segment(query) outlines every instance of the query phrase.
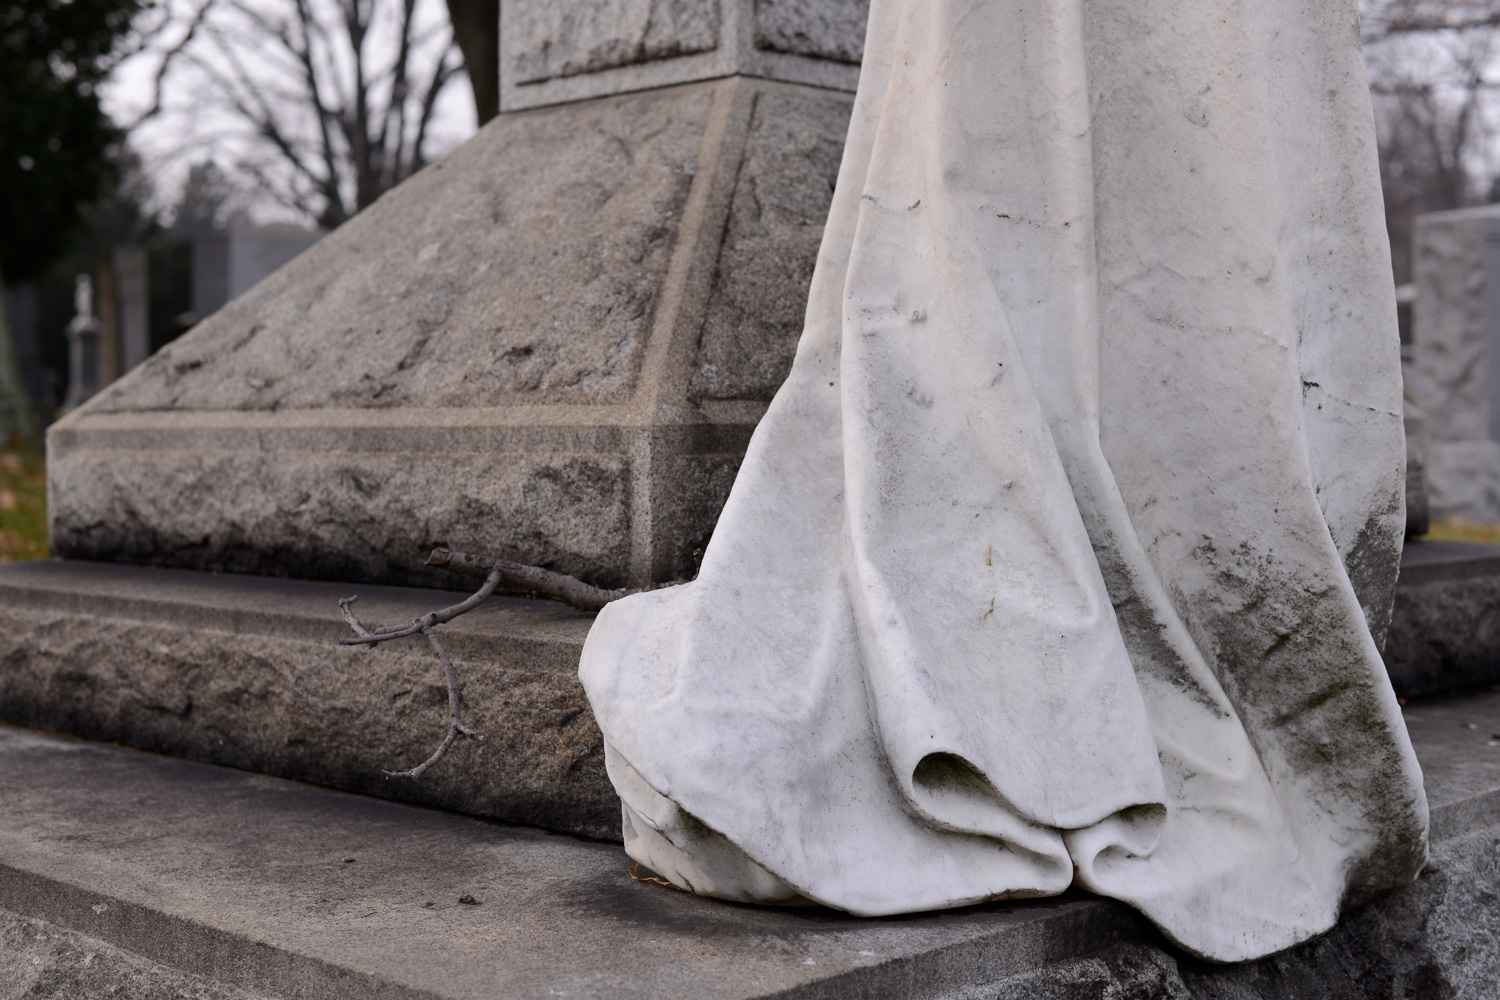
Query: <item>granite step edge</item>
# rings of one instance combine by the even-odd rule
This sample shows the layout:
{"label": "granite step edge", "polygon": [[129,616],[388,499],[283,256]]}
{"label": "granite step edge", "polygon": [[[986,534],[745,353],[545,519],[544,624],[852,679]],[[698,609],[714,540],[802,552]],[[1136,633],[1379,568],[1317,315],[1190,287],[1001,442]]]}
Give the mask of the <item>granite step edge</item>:
{"label": "granite step edge", "polygon": [[[345,939],[342,957],[330,954],[329,936],[292,946],[252,930],[268,922],[244,919],[233,907],[265,907],[267,893],[244,893],[233,904],[184,901],[180,867],[194,864],[175,855],[140,863],[130,870],[90,863],[91,844],[98,835],[84,821],[76,832],[55,817],[48,829],[65,841],[66,863],[51,846],[40,854],[29,841],[15,841],[0,819],[0,909],[50,922],[176,969],[280,998],[367,997],[383,1000],[549,995],[535,990],[476,990],[472,968],[454,976],[452,988],[432,984],[447,974],[430,966],[410,976],[395,974],[377,957],[392,928],[376,920],[368,932],[338,911],[326,918]],[[933,997],[968,984],[1010,975],[1150,934],[1140,919],[1115,902],[1084,896],[986,907],[974,912],[867,921],[832,913],[833,927],[812,927],[795,911],[742,907],[625,882],[660,910],[716,911],[730,922],[747,919],[763,933],[723,936],[721,928],[707,927],[695,942],[690,922],[678,919],[672,932],[686,958],[708,951],[752,950],[758,962],[789,965],[793,985],[761,982],[754,977],[712,995],[755,998]],[[371,819],[369,840],[385,840],[404,852],[419,841],[427,852],[442,854],[444,840],[432,837],[432,825],[455,829],[460,871],[474,839],[492,835],[503,849],[505,839],[547,840],[566,867],[596,868],[601,849],[614,856],[615,848],[513,828],[281,781],[79,740],[0,729],[0,761],[13,755],[9,743],[54,744],[65,754],[80,751],[107,754],[115,763],[161,765],[190,779],[206,775],[207,793],[234,802],[218,785],[251,783],[253,795],[275,795],[283,788],[313,808],[355,809]],[[781,956],[787,942],[764,937],[766,925],[797,924],[781,937],[804,936],[814,947],[833,930],[845,952],[869,942],[869,963],[824,973],[796,955]],[[472,941],[448,942],[481,965],[496,958],[495,936],[459,924],[454,935],[471,934]],[[206,850],[233,866],[236,830],[225,829],[223,846],[209,845]],[[152,787],[149,772],[140,787],[123,793],[147,803],[168,789]],[[411,887],[397,878],[380,896],[397,908]],[[660,937],[664,928],[644,912],[639,924],[642,936]],[[625,858],[607,865],[607,882],[625,880]],[[585,996],[640,995],[638,978],[619,994],[606,987]],[[504,908],[504,892],[492,885],[484,902]],[[369,841],[357,852],[364,864],[379,863]],[[580,905],[564,891],[554,904],[560,912]],[[678,985],[660,996],[706,996]],[[549,872],[524,870],[519,873],[530,881],[545,881]],[[483,910],[457,906],[463,916],[483,916]],[[272,905],[295,909],[296,899]],[[643,995],[657,996],[648,982]]]}
{"label": "granite step edge", "polygon": [[[44,613],[148,622],[234,634],[252,634],[314,642],[334,642],[350,633],[339,609],[340,598],[358,597],[354,610],[367,623],[396,624],[460,601],[478,586],[449,590],[299,580],[165,568],[49,559],[35,562],[0,565],[0,607]],[[492,655],[517,642],[580,650],[595,617],[550,600],[496,595],[478,609],[444,626],[448,640],[477,655]]]}

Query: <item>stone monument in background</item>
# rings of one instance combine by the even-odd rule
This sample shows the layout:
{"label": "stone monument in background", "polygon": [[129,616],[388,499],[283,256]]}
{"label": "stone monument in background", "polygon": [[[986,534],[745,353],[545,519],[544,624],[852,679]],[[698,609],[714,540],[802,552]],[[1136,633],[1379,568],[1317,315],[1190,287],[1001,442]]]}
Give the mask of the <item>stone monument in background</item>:
{"label": "stone monument in background", "polygon": [[622,0],[590,4],[502,3],[501,114],[470,141],[406,183],[53,428],[49,437],[51,545],[58,556],[390,583],[451,583],[421,563],[438,544],[544,565],[609,586],[691,575],[755,426],[791,363],[848,122],[868,5],[860,0]]}
{"label": "stone monument in background", "polygon": [[92,276],[80,273],[75,279],[74,316],[66,330],[69,347],[69,385],[63,407],[70,409],[82,404],[98,392],[101,386],[100,325],[94,314],[94,290]]}
{"label": "stone monument in background", "polygon": [[63,404],[66,409],[77,408],[122,375],[144,362],[150,353],[150,293],[147,251],[143,247],[126,245],[111,248],[98,257],[95,275],[78,274],[75,295],[75,316],[66,330],[69,343],[68,387]]}
{"label": "stone monument in background", "polygon": [[233,226],[195,238],[192,247],[192,272],[191,305],[193,314],[200,318],[206,318],[293,259],[321,238],[322,232],[291,224],[258,226]]}
{"label": "stone monument in background", "polygon": [[1500,205],[1419,215],[1412,240],[1415,282],[1412,387],[1416,403],[1427,418],[1426,478],[1432,512],[1435,517],[1455,516],[1482,523],[1500,521]]}

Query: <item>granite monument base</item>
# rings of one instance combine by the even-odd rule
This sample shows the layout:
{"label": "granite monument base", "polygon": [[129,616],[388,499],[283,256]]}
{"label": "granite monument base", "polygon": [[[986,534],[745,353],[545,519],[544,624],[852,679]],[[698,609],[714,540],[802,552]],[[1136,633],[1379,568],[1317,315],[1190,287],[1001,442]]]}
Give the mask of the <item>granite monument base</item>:
{"label": "granite monument base", "polygon": [[475,137],[396,189],[54,426],[48,436],[50,545],[59,557],[336,580],[445,586],[445,575],[422,565],[430,548],[443,546],[547,566],[610,587],[691,576],[755,426],[791,364],[848,123],[852,94],[737,76],[499,116]]}
{"label": "granite monument base", "polygon": [[[579,656],[593,617],[553,602],[500,596],[441,629],[458,671],[466,717],[487,739],[458,742],[449,758],[415,782],[382,777],[381,770],[409,767],[425,759],[445,731],[446,691],[438,662],[421,639],[404,639],[375,648],[338,646],[348,631],[339,614],[338,598],[359,594],[358,612],[368,624],[405,622],[458,599],[454,592],[59,561],[0,565],[0,720],[495,819],[610,840],[620,838],[620,804],[604,772],[602,740],[576,675]],[[1385,659],[1398,694],[1418,697],[1500,682],[1500,547],[1426,542],[1407,545]]]}

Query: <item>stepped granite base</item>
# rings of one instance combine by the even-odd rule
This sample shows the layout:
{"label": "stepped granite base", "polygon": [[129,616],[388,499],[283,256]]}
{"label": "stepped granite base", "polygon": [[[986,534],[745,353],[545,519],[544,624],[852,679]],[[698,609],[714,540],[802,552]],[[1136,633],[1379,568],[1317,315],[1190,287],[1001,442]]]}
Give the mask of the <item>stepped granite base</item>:
{"label": "stepped granite base", "polygon": [[[460,598],[456,592],[302,581],[101,564],[53,561],[0,566],[0,720],[496,819],[600,838],[619,839],[619,806],[604,771],[601,739],[575,673],[592,617],[552,602],[500,596],[441,630],[462,682],[465,718],[488,738],[458,743],[449,759],[415,782],[384,778],[380,770],[407,768],[425,759],[445,731],[446,691],[436,659],[420,639],[401,640],[376,649],[340,647],[336,640],[348,633],[338,610],[338,598],[359,594],[357,609],[367,623],[405,622]],[[1500,681],[1500,546],[1409,544],[1386,656],[1397,692],[1410,697]]]}

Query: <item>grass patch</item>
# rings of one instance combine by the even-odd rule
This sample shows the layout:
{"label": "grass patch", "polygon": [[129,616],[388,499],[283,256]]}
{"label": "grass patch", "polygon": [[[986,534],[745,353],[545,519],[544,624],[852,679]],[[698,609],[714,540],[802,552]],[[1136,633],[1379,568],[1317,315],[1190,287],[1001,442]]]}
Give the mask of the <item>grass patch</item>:
{"label": "grass patch", "polygon": [[1479,524],[1455,518],[1450,518],[1431,522],[1428,533],[1422,536],[1424,540],[1493,543],[1500,544],[1500,524]]}
{"label": "grass patch", "polygon": [[22,446],[0,448],[0,563],[45,558],[48,554],[45,463],[41,452]]}

